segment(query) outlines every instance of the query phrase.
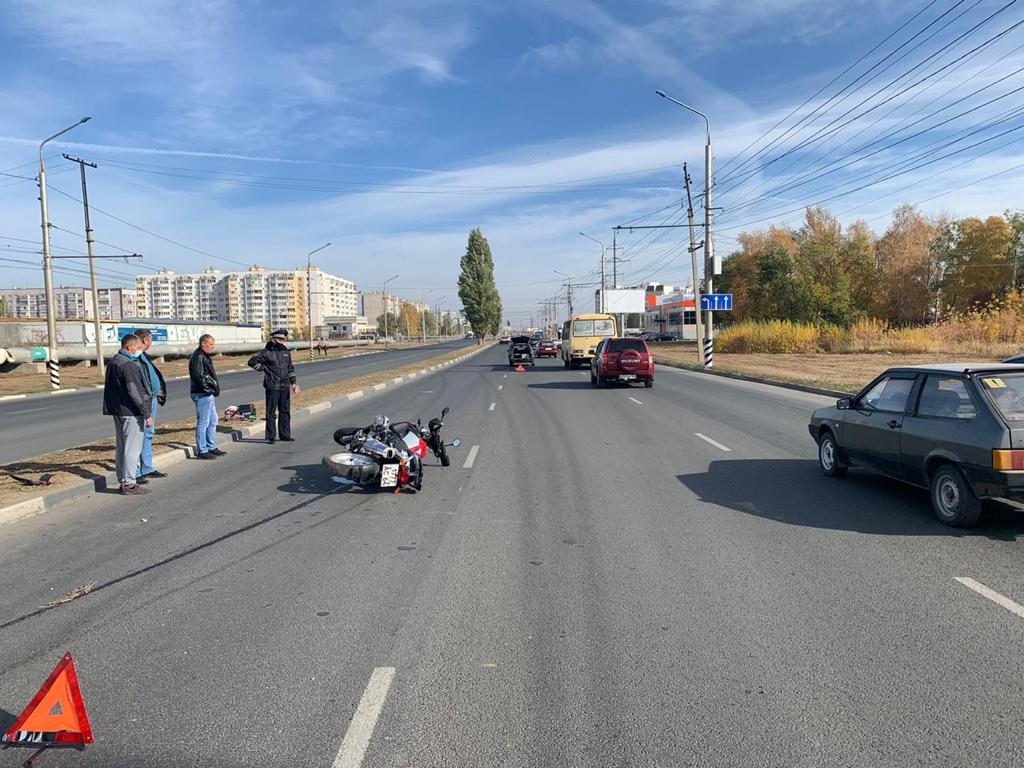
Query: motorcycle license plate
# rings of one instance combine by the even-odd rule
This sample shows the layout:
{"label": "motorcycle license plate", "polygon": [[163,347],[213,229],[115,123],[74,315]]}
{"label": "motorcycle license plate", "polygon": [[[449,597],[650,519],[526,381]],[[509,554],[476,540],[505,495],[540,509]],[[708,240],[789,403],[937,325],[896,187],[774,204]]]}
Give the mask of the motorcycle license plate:
{"label": "motorcycle license plate", "polygon": [[398,478],[399,464],[383,464],[381,474],[380,487],[391,488],[398,486]]}
{"label": "motorcycle license plate", "polygon": [[625,374],[618,377],[622,380],[626,381],[633,380],[637,378],[636,375],[626,374]]}

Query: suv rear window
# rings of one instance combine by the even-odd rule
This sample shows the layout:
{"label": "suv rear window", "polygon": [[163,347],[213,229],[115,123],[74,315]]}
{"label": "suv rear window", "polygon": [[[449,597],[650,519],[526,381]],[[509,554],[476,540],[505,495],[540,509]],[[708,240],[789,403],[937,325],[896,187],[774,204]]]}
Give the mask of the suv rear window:
{"label": "suv rear window", "polygon": [[1024,422],[1024,375],[1018,374],[1001,374],[1003,375],[980,376],[981,385],[987,392],[1003,417],[1010,422]]}
{"label": "suv rear window", "polygon": [[642,353],[647,352],[647,348],[645,344],[642,340],[629,338],[631,339],[615,339],[611,340],[607,343],[607,347],[605,351],[613,353],[620,353],[629,350],[634,350]]}

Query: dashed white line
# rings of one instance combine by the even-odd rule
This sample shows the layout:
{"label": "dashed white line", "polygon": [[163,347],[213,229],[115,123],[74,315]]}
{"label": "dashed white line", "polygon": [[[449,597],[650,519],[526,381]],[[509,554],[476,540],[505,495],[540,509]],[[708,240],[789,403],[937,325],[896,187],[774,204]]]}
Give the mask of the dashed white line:
{"label": "dashed white line", "polygon": [[700,433],[694,433],[697,437],[714,446],[725,452],[731,452],[731,449],[723,444],[715,440]]}
{"label": "dashed white line", "polygon": [[955,577],[955,580],[961,584],[1024,619],[1024,606],[1010,599],[981,583],[969,577]]}
{"label": "dashed white line", "polygon": [[631,397],[627,398],[638,405],[642,405],[643,403],[637,399],[633,397],[629,396]]}
{"label": "dashed white line", "polygon": [[503,389],[503,385],[499,385],[498,388],[499,392],[500,391]]}
{"label": "dashed white line", "polygon": [[361,765],[388,692],[395,674],[395,667],[379,667],[374,670],[350,723],[340,748],[332,764],[332,768],[357,768]]}
{"label": "dashed white line", "polygon": [[503,376],[503,380],[505,378],[507,378],[507,374],[504,374]]}
{"label": "dashed white line", "polygon": [[474,464],[479,449],[479,445],[473,445],[470,450],[464,463],[463,468],[468,469],[472,468]]}
{"label": "dashed white line", "polygon": [[30,409],[26,409],[15,411],[10,412],[11,415],[27,413],[46,410],[46,408],[34,408]]}
{"label": "dashed white line", "polygon": [[488,410],[490,411],[494,411],[496,406],[496,402],[492,402],[489,407]]}

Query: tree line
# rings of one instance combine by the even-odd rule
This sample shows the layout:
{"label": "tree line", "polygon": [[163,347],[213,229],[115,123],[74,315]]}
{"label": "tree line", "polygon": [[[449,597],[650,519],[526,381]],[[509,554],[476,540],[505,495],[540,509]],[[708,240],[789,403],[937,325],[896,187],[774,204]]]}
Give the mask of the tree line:
{"label": "tree line", "polygon": [[891,225],[879,237],[861,220],[845,228],[823,207],[808,208],[800,228],[776,227],[739,236],[739,249],[724,259],[722,274],[716,281],[716,291],[734,294],[733,320],[787,319],[797,322],[834,324],[847,327],[863,317],[876,318],[898,327],[929,323],[985,305],[1021,287],[1024,275],[1024,212],[1012,211],[982,219],[975,217],[956,219],[945,216],[928,217],[909,204],[895,209]]}

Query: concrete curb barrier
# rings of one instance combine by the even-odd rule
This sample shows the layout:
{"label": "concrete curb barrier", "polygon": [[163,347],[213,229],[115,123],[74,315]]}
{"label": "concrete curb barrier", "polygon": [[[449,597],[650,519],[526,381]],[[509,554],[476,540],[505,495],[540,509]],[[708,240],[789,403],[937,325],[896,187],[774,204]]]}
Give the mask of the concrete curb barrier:
{"label": "concrete curb barrier", "polygon": [[830,397],[840,398],[851,397],[855,394],[847,392],[776,380],[728,371],[692,367],[682,364],[669,363],[656,361],[656,365],[674,368],[679,370],[766,385]]}
{"label": "concrete curb barrier", "polygon": [[[113,473],[80,481],[54,492],[22,501],[0,508],[0,527],[29,517],[44,513],[65,502],[82,498],[94,493],[102,493],[117,486],[117,479]],[[293,419],[308,417],[384,389],[396,386],[413,378],[418,374],[413,373],[346,394],[293,411]],[[161,470],[193,458],[195,453],[194,447],[186,446],[155,455],[153,462],[155,468]],[[238,442],[244,438],[251,438],[265,434],[265,421],[260,421],[231,431],[232,442]],[[436,366],[437,370],[449,367],[465,360],[493,346],[484,345],[473,351]]]}

